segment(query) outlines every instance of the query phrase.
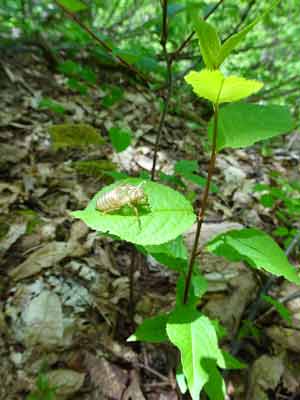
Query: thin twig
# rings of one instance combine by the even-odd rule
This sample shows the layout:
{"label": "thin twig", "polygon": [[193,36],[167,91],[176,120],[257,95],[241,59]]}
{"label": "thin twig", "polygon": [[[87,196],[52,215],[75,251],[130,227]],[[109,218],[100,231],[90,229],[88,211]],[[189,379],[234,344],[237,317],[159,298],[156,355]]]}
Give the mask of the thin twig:
{"label": "thin twig", "polygon": [[184,297],[183,302],[185,304],[187,303],[188,297],[195,260],[197,256],[198,252],[198,246],[203,222],[208,203],[208,197],[213,174],[214,173],[216,157],[217,136],[218,130],[218,106],[219,105],[215,104],[214,109],[214,120],[213,137],[211,154],[207,180],[201,203],[201,206],[199,210],[198,217],[197,227],[194,242],[192,251],[189,263],[188,272],[185,283]]}
{"label": "thin twig", "polygon": [[168,16],[167,12],[168,6],[168,0],[162,0],[162,28],[161,45],[163,50],[163,54],[167,65],[167,78],[166,82],[167,86],[167,93],[165,98],[164,103],[163,111],[161,115],[155,143],[153,159],[151,174],[151,180],[153,181],[155,180],[155,176],[157,160],[158,151],[159,149],[161,136],[165,121],[168,110],[172,92],[172,59],[168,53],[167,47],[168,35]]}
{"label": "thin twig", "polygon": [[113,51],[113,50],[106,42],[101,39],[87,26],[74,14],[61,4],[54,0],[56,5],[61,8],[68,17],[78,25],[93,39],[102,47],[109,53],[115,57],[118,61],[142,80],[144,84],[148,87],[148,84],[150,80],[150,78],[146,77],[130,64],[125,61],[122,57],[118,56],[119,55],[114,56]]}
{"label": "thin twig", "polygon": [[132,327],[134,324],[134,315],[135,309],[134,288],[134,275],[137,267],[138,261],[138,254],[135,247],[133,245],[132,250],[131,262],[129,272],[129,293],[128,312],[129,316]]}

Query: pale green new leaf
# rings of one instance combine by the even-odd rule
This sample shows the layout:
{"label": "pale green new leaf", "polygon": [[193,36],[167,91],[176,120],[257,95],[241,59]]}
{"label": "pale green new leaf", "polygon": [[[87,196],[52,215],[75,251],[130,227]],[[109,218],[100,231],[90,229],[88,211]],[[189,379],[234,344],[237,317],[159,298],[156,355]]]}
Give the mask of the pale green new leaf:
{"label": "pale green new leaf", "polygon": [[[158,245],[173,240],[191,227],[195,220],[195,216],[191,205],[185,197],[178,192],[166,186],[156,183],[135,178],[126,179],[108,186],[103,189],[95,195],[88,205],[85,210],[72,212],[73,216],[82,220],[91,228],[101,232],[117,236],[121,239],[133,243],[143,245]],[[96,202],[99,197],[120,185],[127,184],[137,185],[143,181],[143,189],[147,197],[148,205],[138,206],[138,210],[139,216],[137,217],[132,209],[126,206],[113,212],[105,213],[96,210]]]}
{"label": "pale green new leaf", "polygon": [[225,257],[231,261],[247,261],[253,268],[262,269],[277,276],[283,276],[288,280],[295,283],[300,284],[300,278],[296,270],[289,262],[284,252],[270,236],[263,232],[256,229],[252,229],[233,230],[225,233],[218,236],[208,243],[207,248],[213,254]]}
{"label": "pale green new leaf", "polygon": [[[219,151],[225,148],[242,148],[250,146],[256,142],[268,139],[290,131],[293,127],[293,120],[288,108],[286,106],[272,105],[264,105],[245,103],[238,103],[236,104],[231,104],[221,108],[219,112],[218,132],[217,143],[217,150]],[[208,128],[208,134],[212,139],[213,131],[213,119],[211,119]]]}
{"label": "pale green new leaf", "polygon": [[[182,368],[187,381],[188,387],[193,400],[199,400],[200,393],[204,386],[209,380],[210,374],[213,372],[210,366],[225,365],[222,353],[218,346],[218,339],[213,325],[208,318],[194,309],[188,306],[178,306],[170,315],[167,325],[167,333],[170,340],[180,351],[181,355]],[[220,379],[220,390],[224,389]]]}
{"label": "pale green new leaf", "polygon": [[186,82],[192,86],[195,93],[200,97],[202,97],[210,101],[215,104],[237,101],[247,97],[261,89],[263,85],[261,82],[254,80],[248,80],[241,77],[233,76],[225,77],[220,70],[211,71],[207,69],[205,69],[199,72],[191,71],[185,78]]}
{"label": "pale green new leaf", "polygon": [[208,69],[214,69],[218,68],[218,63],[219,53],[221,48],[221,44],[220,39],[217,32],[213,26],[204,20],[197,17],[193,17],[193,21],[194,25],[199,41],[201,54],[203,58],[205,64]]}
{"label": "pale green new leaf", "polygon": [[168,342],[168,337],[166,331],[166,326],[168,319],[168,315],[163,314],[144,320],[142,324],[136,329],[135,333],[130,336],[127,340],[128,342],[139,341],[154,343]]}
{"label": "pale green new leaf", "polygon": [[68,11],[76,13],[77,12],[85,10],[88,7],[82,1],[78,0],[57,0],[57,4],[58,3],[67,9]]}

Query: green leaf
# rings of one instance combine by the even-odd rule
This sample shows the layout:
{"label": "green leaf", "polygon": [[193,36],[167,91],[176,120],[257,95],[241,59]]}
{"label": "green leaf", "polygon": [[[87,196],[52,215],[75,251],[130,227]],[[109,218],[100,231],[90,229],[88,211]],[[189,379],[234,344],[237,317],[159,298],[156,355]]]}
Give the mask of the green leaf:
{"label": "green leaf", "polygon": [[289,230],[285,227],[277,227],[273,232],[274,235],[278,237],[285,237],[289,235]]}
{"label": "green leaf", "polygon": [[168,342],[169,340],[166,331],[166,326],[168,319],[168,314],[162,314],[164,315],[159,315],[151,318],[145,319],[141,325],[136,329],[135,333],[130,336],[127,340],[128,342],[139,341],[154,343]]}
{"label": "green leaf", "polygon": [[228,38],[221,47],[220,52],[218,56],[217,65],[220,66],[229,55],[234,49],[234,48],[244,40],[246,36],[257,24],[261,19],[261,17],[258,17],[250,24],[244,28],[244,29]]}
{"label": "green leaf", "polygon": [[185,270],[187,266],[188,253],[185,245],[182,236],[179,237],[169,242],[158,245],[145,246],[143,249],[160,263],[166,266],[179,272],[181,272]]}
{"label": "green leaf", "polygon": [[[199,168],[196,160],[179,160],[175,165],[175,172],[183,177],[189,181],[201,187],[205,187],[206,183],[207,183],[207,179],[197,174]],[[212,193],[216,193],[218,192],[218,188],[213,182],[211,185],[211,191]]]}
{"label": "green leaf", "polygon": [[220,39],[217,32],[213,26],[204,20],[197,17],[192,17],[194,25],[199,41],[201,54],[203,58],[205,64],[208,69],[218,69],[218,64],[219,55],[221,48],[221,44]]}
{"label": "green leaf", "polygon": [[121,87],[115,86],[109,86],[107,89],[108,93],[106,95],[102,100],[102,105],[107,108],[111,107],[122,100],[124,96],[124,92]]}
{"label": "green leaf", "polygon": [[213,254],[225,257],[231,261],[246,261],[253,267],[259,269],[263,269],[277,276],[282,276],[292,282],[300,284],[300,279],[295,268],[290,264],[284,252],[270,236],[263,232],[256,229],[244,229],[240,230],[233,230],[225,233],[218,236],[208,243],[207,248]]}
{"label": "green leaf", "polygon": [[187,172],[191,173],[198,172],[198,164],[196,160],[181,160],[177,162],[176,163],[174,169],[176,173],[180,175]]}
{"label": "green leaf", "polygon": [[195,297],[197,298],[197,300],[201,298],[206,292],[208,288],[208,283],[204,276],[199,273],[194,273],[194,274],[192,277],[192,282],[191,282]]}
{"label": "green leaf", "polygon": [[207,359],[203,360],[203,365],[208,372],[209,370],[209,378],[207,383],[205,384],[204,389],[207,394],[209,399],[212,400],[225,400],[226,394],[226,388],[225,383],[222,376],[217,367],[216,364],[215,360]]}
{"label": "green leaf", "polygon": [[66,110],[65,106],[61,103],[54,100],[46,97],[42,99],[41,100],[38,105],[39,108],[44,109],[49,109],[54,112],[59,114],[63,114],[67,111]]}
{"label": "green leaf", "polygon": [[229,37],[222,45],[218,56],[217,65],[219,67],[234,49],[245,39],[247,35],[265,16],[278,4],[280,0],[275,0],[271,6],[262,15],[258,17],[251,23],[239,32]]}
{"label": "green leaf", "polygon": [[57,2],[71,12],[76,12],[74,13],[87,9],[87,6],[82,1],[78,0],[57,0]]}
{"label": "green leaf", "polygon": [[243,369],[247,367],[247,365],[241,362],[236,358],[229,353],[225,351],[222,351],[222,352],[226,367],[226,369],[233,369],[231,370],[239,369]]}
{"label": "green leaf", "polygon": [[67,148],[86,148],[90,145],[97,146],[104,144],[104,140],[100,133],[93,127],[87,124],[62,124],[60,125],[52,125],[49,129],[52,138],[53,146],[55,150]]}
{"label": "green leaf", "polygon": [[118,153],[123,151],[130,145],[131,141],[131,133],[129,132],[116,127],[113,127],[109,129],[109,134],[111,141],[112,145],[114,148]]}
{"label": "green leaf", "polygon": [[262,299],[272,305],[283,319],[287,321],[290,324],[292,324],[292,315],[289,309],[282,304],[282,303],[275,299],[270,296],[266,295],[262,295]]}
{"label": "green leaf", "polygon": [[271,194],[265,194],[260,197],[260,203],[266,208],[271,208],[275,204],[276,200]]}
{"label": "green leaf", "polygon": [[106,187],[96,194],[90,202],[85,210],[73,212],[73,216],[81,219],[91,228],[104,233],[109,233],[117,236],[121,239],[133,243],[143,245],[143,246],[161,244],[172,240],[179,236],[191,226],[195,220],[195,216],[191,204],[178,192],[170,188],[160,184],[135,178],[122,180],[122,184],[130,184],[137,185],[144,181],[143,189],[148,199],[148,205],[139,210],[139,219],[130,208],[125,207],[112,213],[102,213],[96,209],[96,201],[98,197],[120,185],[120,183],[115,183]]}
{"label": "green leaf", "polygon": [[[216,376],[216,365],[225,365],[222,353],[218,346],[217,336],[213,325],[207,317],[190,307],[186,306],[178,306],[170,315],[167,325],[167,333],[171,342],[180,350],[182,367],[184,374],[186,378],[188,387],[193,400],[199,400],[199,395],[205,384],[209,382],[211,374],[219,379],[214,383],[222,393],[224,386],[221,376]],[[215,399],[221,399],[220,396]]]}
{"label": "green leaf", "polygon": [[241,77],[233,76],[225,77],[220,70],[211,71],[207,69],[205,69],[199,72],[192,71],[187,75],[185,77],[186,82],[192,86],[195,93],[200,97],[202,97],[210,101],[215,104],[237,101],[247,97],[261,89],[263,85],[261,82],[254,80],[247,80]]}
{"label": "green leaf", "polygon": [[[190,289],[188,295],[187,301],[187,305],[196,307],[199,303],[200,299],[207,290],[208,286],[207,280],[198,272],[199,266],[195,264],[195,271],[192,276],[191,281]],[[178,279],[176,287],[176,304],[180,307],[183,303],[185,287],[185,274],[181,273]],[[186,263],[184,270],[186,271],[188,266]]]}
{"label": "green leaf", "polygon": [[[249,146],[259,141],[268,139],[290,131],[293,127],[293,120],[291,114],[286,106],[270,105],[263,105],[242,103],[231,104],[221,108],[219,111],[218,136],[217,141],[217,150],[219,151],[225,148],[241,148]],[[213,132],[213,118],[209,123],[208,132],[211,139]]]}

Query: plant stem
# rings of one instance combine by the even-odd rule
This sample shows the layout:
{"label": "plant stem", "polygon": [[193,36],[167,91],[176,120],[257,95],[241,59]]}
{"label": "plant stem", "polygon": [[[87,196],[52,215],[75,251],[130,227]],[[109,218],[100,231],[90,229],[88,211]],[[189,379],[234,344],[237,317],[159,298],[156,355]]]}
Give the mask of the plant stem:
{"label": "plant stem", "polygon": [[129,295],[128,310],[130,321],[131,324],[134,325],[134,315],[135,309],[134,288],[134,274],[136,270],[138,262],[138,254],[134,246],[132,247],[131,262],[129,272]]}
{"label": "plant stem", "polygon": [[161,44],[163,51],[163,55],[166,62],[167,68],[167,76],[166,80],[167,88],[167,92],[165,97],[164,102],[163,110],[161,114],[160,120],[155,142],[153,160],[151,174],[151,180],[154,181],[155,179],[156,166],[157,162],[157,157],[160,145],[160,140],[166,117],[169,107],[170,100],[172,92],[172,57],[168,53],[167,49],[168,33],[168,16],[167,12],[168,6],[168,0],[161,0],[162,8],[162,27]]}
{"label": "plant stem", "polygon": [[213,174],[214,173],[216,157],[217,136],[218,132],[218,119],[219,111],[218,104],[214,104],[214,117],[213,134],[212,147],[210,161],[208,171],[208,175],[205,188],[202,199],[200,208],[198,214],[197,221],[198,219],[194,242],[188,268],[188,273],[186,277],[183,303],[186,304],[187,303],[191,280],[196,257],[199,255],[198,248],[199,241],[203,222],[208,203],[208,197]]}

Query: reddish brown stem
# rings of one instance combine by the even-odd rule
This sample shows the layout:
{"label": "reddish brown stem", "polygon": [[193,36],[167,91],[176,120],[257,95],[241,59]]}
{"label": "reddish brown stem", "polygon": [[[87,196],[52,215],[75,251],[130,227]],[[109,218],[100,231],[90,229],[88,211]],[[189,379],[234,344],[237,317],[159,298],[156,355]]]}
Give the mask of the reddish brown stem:
{"label": "reddish brown stem", "polygon": [[214,171],[216,158],[217,137],[218,129],[218,104],[214,104],[214,121],[213,134],[212,147],[210,161],[208,171],[208,175],[206,184],[197,218],[197,227],[191,255],[189,263],[188,271],[185,282],[185,286],[183,303],[186,304],[188,299],[192,275],[196,257],[199,255],[198,248],[201,231],[202,226],[206,210],[207,209],[209,192]]}

